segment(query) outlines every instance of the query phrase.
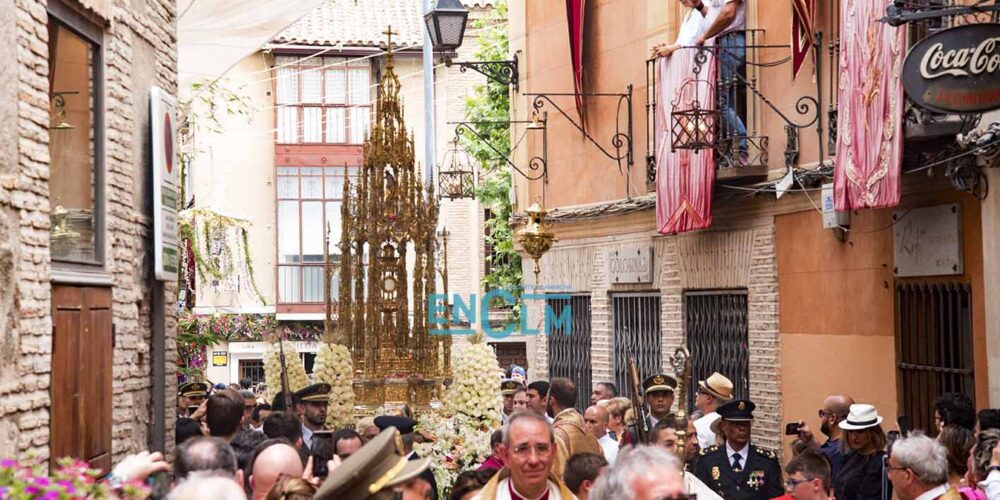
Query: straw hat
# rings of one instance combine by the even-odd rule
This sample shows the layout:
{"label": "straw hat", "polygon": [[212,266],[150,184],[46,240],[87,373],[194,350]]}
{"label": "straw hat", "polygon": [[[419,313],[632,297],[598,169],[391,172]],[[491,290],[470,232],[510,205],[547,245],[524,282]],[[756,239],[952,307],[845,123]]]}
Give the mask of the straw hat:
{"label": "straw hat", "polygon": [[715,371],[707,380],[697,382],[701,389],[710,394],[724,401],[731,401],[733,398],[733,384],[728,378]]}

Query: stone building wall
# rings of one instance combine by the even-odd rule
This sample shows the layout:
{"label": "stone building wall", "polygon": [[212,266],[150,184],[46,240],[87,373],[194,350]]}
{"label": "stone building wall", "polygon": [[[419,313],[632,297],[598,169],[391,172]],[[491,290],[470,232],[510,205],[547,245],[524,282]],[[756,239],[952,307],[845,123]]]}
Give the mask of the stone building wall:
{"label": "stone building wall", "polygon": [[[777,451],[781,444],[780,346],[778,326],[778,296],[776,247],[773,222],[757,222],[747,228],[729,231],[709,231],[679,236],[658,236],[654,233],[640,232],[612,237],[561,241],[542,258],[539,283],[563,288],[572,293],[589,293],[591,304],[591,360],[593,381],[614,380],[613,327],[612,293],[652,293],[660,296],[661,366],[665,371],[669,366],[668,359],[685,338],[683,306],[683,292],[689,290],[747,288],[748,295],[750,397],[757,405],[754,439],[758,445]],[[638,285],[612,285],[606,273],[606,257],[612,250],[652,246],[654,255],[653,283]],[[548,360],[547,343],[540,337],[528,357],[536,362],[536,378],[548,378]],[[530,318],[544,318],[544,304],[537,301],[528,304]],[[528,256],[524,261],[526,282],[530,282],[533,263]]]}
{"label": "stone building wall", "polygon": [[[102,25],[104,34],[105,222],[105,268],[112,281],[114,339],[112,460],[149,447],[152,405],[150,297],[151,222],[147,215],[151,203],[147,186],[150,174],[149,113],[149,86],[156,85],[176,95],[176,8],[173,0],[113,0],[67,5]],[[52,336],[49,237],[49,63],[46,1],[17,0],[0,5],[0,33],[18,42],[2,47],[17,63],[4,68],[0,83],[6,101],[17,102],[16,122],[6,121],[4,139],[16,134],[16,145],[0,143],[0,151],[17,151],[14,155],[4,154],[0,170],[0,342],[0,450],[0,457],[33,453],[40,458],[48,458]],[[176,387],[173,371],[176,348],[173,340],[175,283],[166,283],[167,416],[171,415]],[[172,443],[172,419],[168,418],[166,443]]]}

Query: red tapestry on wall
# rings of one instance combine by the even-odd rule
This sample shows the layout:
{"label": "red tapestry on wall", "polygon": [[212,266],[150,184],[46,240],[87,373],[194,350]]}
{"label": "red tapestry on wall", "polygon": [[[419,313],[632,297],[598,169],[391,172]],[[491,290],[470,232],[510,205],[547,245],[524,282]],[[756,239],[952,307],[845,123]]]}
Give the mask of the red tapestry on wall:
{"label": "red tapestry on wall", "polygon": [[583,53],[584,41],[583,37],[584,29],[585,0],[566,0],[567,16],[571,54],[571,58],[576,106],[579,114],[581,126],[585,126],[584,114],[583,91]]}
{"label": "red tapestry on wall", "polygon": [[838,137],[835,173],[835,208],[839,211],[864,208],[883,208],[898,205],[901,194],[901,180],[903,89],[900,74],[905,54],[905,29],[893,27],[877,20],[883,16],[891,0],[844,0],[841,5],[841,51],[839,64]]}
{"label": "red tapestry on wall", "polygon": [[793,79],[797,76],[808,58],[814,44],[815,14],[816,0],[792,0],[793,5],[792,28],[792,45]]}

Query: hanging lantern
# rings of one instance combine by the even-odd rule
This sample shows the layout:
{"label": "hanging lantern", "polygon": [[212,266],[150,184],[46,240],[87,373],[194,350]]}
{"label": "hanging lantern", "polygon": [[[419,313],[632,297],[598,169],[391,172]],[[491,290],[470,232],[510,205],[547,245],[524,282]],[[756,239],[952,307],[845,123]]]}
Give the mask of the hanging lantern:
{"label": "hanging lantern", "polygon": [[547,211],[536,201],[526,211],[527,220],[525,225],[517,234],[518,241],[534,261],[534,272],[537,284],[540,267],[539,263],[540,259],[551,247],[554,242],[558,241],[545,219]]}
{"label": "hanging lantern", "polygon": [[474,197],[475,189],[475,173],[468,154],[460,148],[457,137],[451,141],[451,148],[445,155],[446,160],[450,157],[450,162],[446,169],[443,165],[438,174],[439,198],[455,199],[470,198]]}
{"label": "hanging lantern", "polygon": [[703,80],[692,79],[685,82],[677,93],[677,99],[672,102],[671,122],[672,139],[671,146],[672,150],[683,149],[699,150],[713,148],[715,144],[716,127],[720,114],[717,110],[702,108],[699,86],[704,85],[711,89],[711,84]]}

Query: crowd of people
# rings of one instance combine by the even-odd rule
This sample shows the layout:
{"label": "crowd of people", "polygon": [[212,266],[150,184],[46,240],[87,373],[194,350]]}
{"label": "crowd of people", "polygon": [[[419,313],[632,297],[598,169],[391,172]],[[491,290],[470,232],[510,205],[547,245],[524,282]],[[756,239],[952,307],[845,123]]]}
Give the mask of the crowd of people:
{"label": "crowd of people", "polygon": [[[775,452],[752,443],[755,403],[735,397],[732,382],[719,372],[696,384],[695,410],[688,416],[673,412],[678,381],[670,374],[655,374],[642,381],[642,405],[619,396],[613,382],[596,383],[583,414],[577,410],[577,387],[567,378],[527,382],[515,368],[498,386],[503,402],[500,428],[490,434],[491,455],[440,490],[453,500],[684,499],[759,499],[916,500],[1000,500],[1000,410],[976,410],[969,396],[945,393],[934,402],[935,427],[927,432],[888,428],[877,409],[841,394],[828,396],[818,410],[822,443],[805,422],[793,422],[788,428],[796,435],[783,468]],[[426,438],[416,431],[412,411],[404,406],[397,415],[362,418],[353,428],[325,429],[330,386],[316,383],[293,394],[280,393],[268,404],[246,389],[211,388],[202,382],[183,383],[178,394],[177,447],[172,465],[158,453],[144,453],[124,459],[106,479],[114,485],[141,479],[164,486],[155,497],[175,499],[437,499],[439,490],[431,470],[431,460],[413,453],[413,444]],[[151,481],[159,475],[170,480]]]}

